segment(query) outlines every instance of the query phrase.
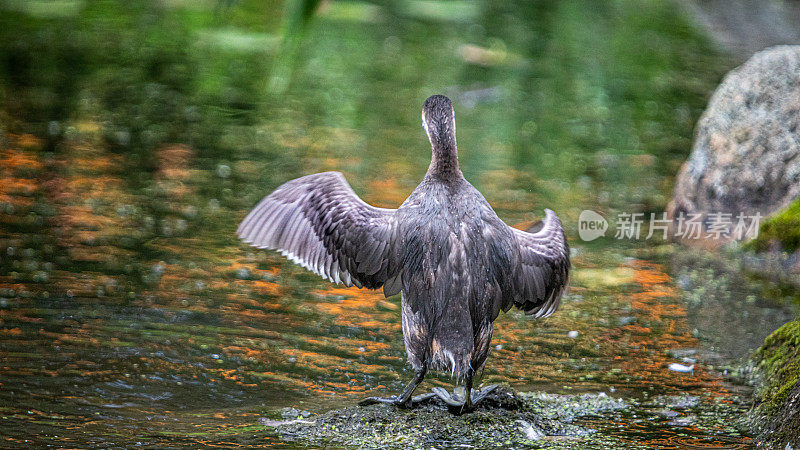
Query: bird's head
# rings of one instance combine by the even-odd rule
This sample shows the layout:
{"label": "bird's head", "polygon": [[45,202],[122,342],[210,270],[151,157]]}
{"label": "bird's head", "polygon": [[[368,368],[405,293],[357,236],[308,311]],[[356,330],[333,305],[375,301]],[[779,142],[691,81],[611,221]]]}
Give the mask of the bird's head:
{"label": "bird's head", "polygon": [[454,110],[450,99],[442,95],[432,95],[424,102],[422,112],[422,120],[423,126],[428,136],[435,154],[439,152],[448,153],[455,153],[456,149],[455,126]]}

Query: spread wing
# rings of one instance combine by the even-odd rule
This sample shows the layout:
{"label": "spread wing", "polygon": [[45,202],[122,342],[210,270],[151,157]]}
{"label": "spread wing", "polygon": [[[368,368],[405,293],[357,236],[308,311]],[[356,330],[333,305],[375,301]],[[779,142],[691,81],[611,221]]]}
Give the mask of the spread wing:
{"label": "spread wing", "polygon": [[548,317],[558,308],[561,298],[567,287],[570,268],[569,249],[561,223],[553,211],[546,209],[546,217],[542,222],[534,224],[529,230],[534,232],[527,232],[512,228],[515,237],[519,245],[522,268],[518,273],[516,283],[518,295],[514,298],[514,305],[529,315],[536,317]]}
{"label": "spread wing", "polygon": [[237,233],[242,240],[256,247],[274,249],[298,264],[334,282],[351,286],[377,288],[390,279],[392,286],[384,286],[386,296],[396,294],[398,266],[393,256],[395,247],[395,210],[370,206],[359,198],[339,172],[325,172],[294,179],[282,185],[264,199],[247,215],[238,228]]}

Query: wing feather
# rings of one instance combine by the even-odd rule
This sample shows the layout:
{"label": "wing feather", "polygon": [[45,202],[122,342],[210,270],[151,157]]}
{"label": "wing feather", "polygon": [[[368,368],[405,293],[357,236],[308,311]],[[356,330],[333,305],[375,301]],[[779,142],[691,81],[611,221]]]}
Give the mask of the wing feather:
{"label": "wing feather", "polygon": [[399,264],[392,250],[395,246],[396,222],[395,210],[370,206],[359,198],[339,172],[325,172],[302,177],[285,183],[265,198],[249,213],[238,227],[237,234],[245,242],[259,248],[275,249],[288,258],[319,275],[332,281],[350,286],[377,288],[383,285],[387,280],[398,276]]}
{"label": "wing feather", "polygon": [[570,268],[569,247],[560,221],[553,211],[546,209],[546,216],[543,222],[535,224],[530,228],[538,230],[532,233],[512,228],[516,239],[519,245],[522,268],[516,281],[518,292],[514,299],[514,305],[529,315],[536,317],[546,317],[552,314],[558,307],[568,284]]}

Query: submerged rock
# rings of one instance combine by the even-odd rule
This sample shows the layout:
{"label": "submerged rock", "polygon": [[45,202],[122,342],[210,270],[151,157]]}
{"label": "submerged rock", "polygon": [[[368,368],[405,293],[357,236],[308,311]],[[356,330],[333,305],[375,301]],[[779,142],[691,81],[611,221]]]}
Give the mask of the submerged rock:
{"label": "submerged rock", "polygon": [[661,396],[655,397],[652,401],[654,405],[663,406],[669,408],[675,408],[684,409],[697,407],[700,402],[700,397],[689,395],[678,395],[676,396]]}
{"label": "submerged rock", "polygon": [[734,224],[739,213],[751,216],[757,214],[768,215],[785,207],[800,195],[800,46],[776,46],[757,53],[743,65],[729,73],[713,95],[698,125],[697,135],[691,155],[679,173],[670,210],[672,217],[702,213],[708,231],[708,213],[730,214]]}

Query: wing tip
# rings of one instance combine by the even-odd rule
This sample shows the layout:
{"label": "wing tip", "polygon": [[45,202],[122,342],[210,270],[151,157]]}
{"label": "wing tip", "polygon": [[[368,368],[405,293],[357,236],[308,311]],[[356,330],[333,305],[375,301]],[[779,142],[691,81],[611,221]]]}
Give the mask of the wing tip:
{"label": "wing tip", "polygon": [[547,208],[544,209],[545,213],[545,217],[548,222],[553,221],[560,224],[560,220],[556,213],[552,210]]}

